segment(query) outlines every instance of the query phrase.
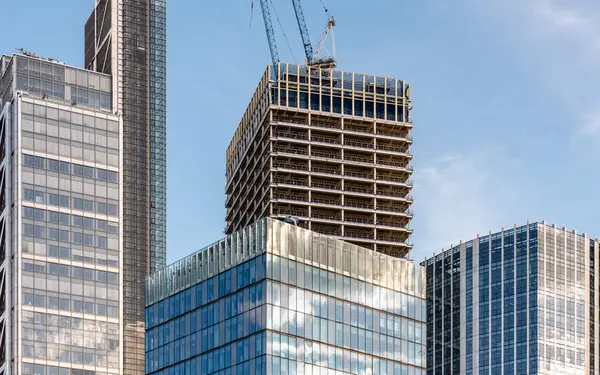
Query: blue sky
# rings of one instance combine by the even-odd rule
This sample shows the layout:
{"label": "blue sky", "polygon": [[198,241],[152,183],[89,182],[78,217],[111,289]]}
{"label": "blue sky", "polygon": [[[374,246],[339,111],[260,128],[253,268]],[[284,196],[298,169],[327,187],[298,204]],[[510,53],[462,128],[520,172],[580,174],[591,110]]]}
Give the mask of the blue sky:
{"label": "blue sky", "polygon": [[[402,78],[413,84],[415,196],[413,230],[414,258],[420,260],[447,246],[498,229],[541,219],[600,237],[598,186],[600,150],[600,23],[600,3],[596,0],[492,0],[422,1],[417,2],[393,1],[322,0],[337,20],[336,41],[339,69]],[[169,263],[220,238],[224,228],[224,152],[263,71],[270,59],[258,1],[250,24],[250,0],[224,1],[169,0],[168,5],[168,257]],[[0,40],[0,53],[11,53],[18,47],[80,67],[83,59],[83,27],[94,0],[3,1],[3,34]],[[273,0],[298,63],[303,53],[290,1]],[[317,40],[327,19],[319,0],[302,1],[313,43]],[[294,61],[274,18],[281,60]]]}

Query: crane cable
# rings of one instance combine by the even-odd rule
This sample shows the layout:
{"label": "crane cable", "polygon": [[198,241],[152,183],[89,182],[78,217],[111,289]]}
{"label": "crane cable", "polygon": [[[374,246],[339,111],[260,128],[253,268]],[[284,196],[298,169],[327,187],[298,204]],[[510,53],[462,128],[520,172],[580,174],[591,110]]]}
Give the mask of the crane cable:
{"label": "crane cable", "polygon": [[320,2],[324,9],[327,14],[329,13],[328,10],[328,9],[325,5],[322,0],[320,0]]}
{"label": "crane cable", "polygon": [[291,53],[295,63],[297,63],[297,60],[292,49],[286,34],[282,25],[275,7],[272,0],[270,0],[271,5],[272,5],[275,16],[279,25],[281,29],[285,40],[289,50],[290,50]]}
{"label": "crane cable", "polygon": [[253,0],[251,2],[251,11],[250,15],[249,28],[251,28],[252,24],[253,16],[254,4]]}

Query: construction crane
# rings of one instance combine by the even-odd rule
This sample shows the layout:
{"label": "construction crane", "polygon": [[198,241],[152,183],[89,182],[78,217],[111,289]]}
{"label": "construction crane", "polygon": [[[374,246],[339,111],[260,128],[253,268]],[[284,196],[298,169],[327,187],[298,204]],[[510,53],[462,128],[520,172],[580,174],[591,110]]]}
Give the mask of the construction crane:
{"label": "construction crane", "polygon": [[307,61],[309,65],[313,63],[313,50],[306,24],[301,5],[300,0],[292,0],[293,5],[296,18],[298,26],[301,36],[304,47],[305,55]]}
{"label": "construction crane", "polygon": [[[322,34],[318,44],[314,52],[312,64],[309,64],[305,56],[304,65],[310,65],[316,67],[327,69],[335,68],[337,64],[335,57],[335,47],[334,32],[335,20],[333,16],[328,18],[328,22]],[[323,48],[330,32],[331,34],[332,56],[326,56],[320,59],[320,53]]]}
{"label": "construction crane", "polygon": [[270,51],[271,56],[274,67],[279,63],[279,56],[275,38],[270,12],[268,2],[268,0],[260,0],[261,7],[264,24]]}
{"label": "construction crane", "polygon": [[[333,42],[333,28],[335,25],[334,17],[330,17],[316,50],[317,54],[313,53],[313,48],[310,39],[301,5],[300,0],[292,0],[293,5],[298,26],[302,39],[305,55],[304,64],[312,67],[319,68],[329,69],[336,66],[336,61],[334,56],[329,56],[322,58],[319,57],[320,52],[323,48],[324,44],[329,33],[331,32],[333,49],[335,49]],[[264,24],[272,60],[274,67],[279,63],[279,56],[269,8],[269,0],[260,0]]]}

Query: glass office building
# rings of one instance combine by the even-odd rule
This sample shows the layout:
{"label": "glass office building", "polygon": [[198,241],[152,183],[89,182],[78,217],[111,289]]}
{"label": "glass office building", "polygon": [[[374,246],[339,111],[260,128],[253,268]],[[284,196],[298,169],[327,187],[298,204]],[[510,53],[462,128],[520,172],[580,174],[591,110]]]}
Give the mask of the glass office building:
{"label": "glass office building", "polygon": [[597,240],[592,240],[584,234],[579,234],[542,223],[533,223],[477,238],[450,248],[423,263],[427,269],[427,374],[598,374],[599,343],[594,324],[598,319],[597,300],[598,270],[596,256],[600,254]]}
{"label": "glass office building", "polygon": [[425,375],[425,276],[423,268],[406,260],[395,258],[270,218],[265,218],[151,275],[147,280],[146,311],[146,374],[332,374]]}
{"label": "glass office building", "polygon": [[121,207],[122,203],[121,178],[121,119],[112,113],[110,76],[67,66],[54,60],[28,55],[3,56],[0,60],[0,260],[0,374],[49,375],[97,375],[122,374],[122,298]]}
{"label": "glass office building", "polygon": [[112,77],[113,109],[122,115],[123,129],[123,232],[124,334],[124,374],[131,375],[144,374],[144,280],[146,276],[166,266],[166,0],[88,0],[95,6],[84,27],[84,62],[86,69],[108,74]]}

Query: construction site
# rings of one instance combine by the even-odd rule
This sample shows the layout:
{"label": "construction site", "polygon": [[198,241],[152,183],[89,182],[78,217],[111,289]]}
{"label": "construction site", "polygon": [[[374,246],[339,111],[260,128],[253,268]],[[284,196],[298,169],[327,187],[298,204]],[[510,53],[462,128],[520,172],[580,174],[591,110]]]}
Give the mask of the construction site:
{"label": "construction site", "polygon": [[335,70],[335,56],[319,56],[326,37],[333,34],[334,18],[330,18],[315,53],[308,38],[299,1],[293,1],[305,49],[305,64],[287,64],[279,61],[266,0],[261,3],[273,63],[267,67],[228,148],[226,158],[226,235],[236,231],[263,217],[285,218],[294,217],[302,227],[339,238],[366,248],[397,257],[410,258],[410,237],[412,173],[411,164],[412,127],[410,89],[403,80]]}

